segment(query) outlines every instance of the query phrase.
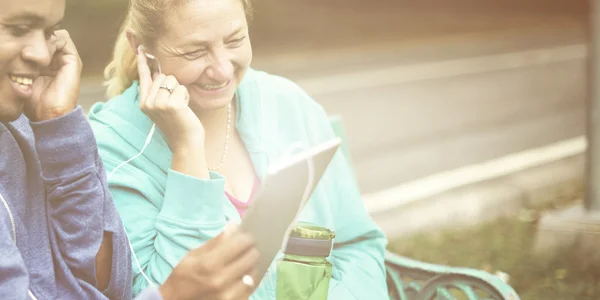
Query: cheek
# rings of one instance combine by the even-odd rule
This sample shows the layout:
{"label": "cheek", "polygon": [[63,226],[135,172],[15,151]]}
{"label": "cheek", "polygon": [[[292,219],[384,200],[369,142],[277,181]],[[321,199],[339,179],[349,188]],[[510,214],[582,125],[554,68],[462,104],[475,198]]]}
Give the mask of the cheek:
{"label": "cheek", "polygon": [[1,34],[0,35],[0,76],[6,75],[4,74],[9,71],[8,69],[11,64],[19,58],[19,55],[22,48],[19,43],[12,41]]}
{"label": "cheek", "polygon": [[250,43],[249,43],[242,47],[240,48],[235,51],[235,55],[233,57],[232,62],[236,67],[241,68],[247,68],[250,64],[252,60],[253,55],[252,50]]}
{"label": "cheek", "polygon": [[182,62],[169,64],[169,68],[164,68],[163,71],[166,75],[172,75],[176,77],[180,84],[185,85],[191,84],[195,82],[201,75],[204,69],[204,64],[201,62],[193,61],[195,62],[188,61]]}

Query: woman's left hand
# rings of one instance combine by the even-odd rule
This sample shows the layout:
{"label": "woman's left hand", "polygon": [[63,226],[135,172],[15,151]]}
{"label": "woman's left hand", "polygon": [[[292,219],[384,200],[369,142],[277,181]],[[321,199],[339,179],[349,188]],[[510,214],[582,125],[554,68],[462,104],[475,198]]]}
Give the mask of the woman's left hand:
{"label": "woman's left hand", "polygon": [[66,30],[58,30],[50,42],[50,53],[53,54],[51,64],[35,81],[33,85],[34,90],[33,95],[26,105],[26,115],[33,121],[40,121],[47,120],[62,116],[74,110],[77,104],[80,86],[80,79],[82,68],[82,62],[75,46],[69,34]]}

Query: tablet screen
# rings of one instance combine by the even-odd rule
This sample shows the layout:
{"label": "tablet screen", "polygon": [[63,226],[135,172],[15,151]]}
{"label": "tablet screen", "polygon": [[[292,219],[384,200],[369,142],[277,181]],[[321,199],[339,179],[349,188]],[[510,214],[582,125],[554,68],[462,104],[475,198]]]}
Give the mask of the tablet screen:
{"label": "tablet screen", "polygon": [[257,248],[261,255],[255,280],[256,284],[260,282],[287,238],[294,222],[305,203],[301,202],[309,180],[309,166],[307,161],[313,161],[313,179],[309,191],[311,195],[341,143],[340,139],[336,139],[316,146],[298,155],[294,156],[269,173],[256,196],[242,220],[241,229],[253,235]]}

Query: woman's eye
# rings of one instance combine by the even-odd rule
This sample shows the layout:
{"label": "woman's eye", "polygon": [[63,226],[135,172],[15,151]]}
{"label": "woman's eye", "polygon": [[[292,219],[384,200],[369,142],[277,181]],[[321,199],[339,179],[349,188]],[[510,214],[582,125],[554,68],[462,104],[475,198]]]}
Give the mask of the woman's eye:
{"label": "woman's eye", "polygon": [[22,37],[28,34],[31,30],[32,29],[28,26],[24,25],[10,25],[12,26],[7,26],[7,27],[11,34],[15,37]]}
{"label": "woman's eye", "polygon": [[232,46],[236,46],[240,44],[244,41],[246,37],[244,35],[244,37],[237,39],[229,41],[227,44]]}
{"label": "woman's eye", "polygon": [[187,59],[196,59],[201,57],[205,55],[206,51],[204,50],[196,50],[198,51],[194,51],[183,54]]}

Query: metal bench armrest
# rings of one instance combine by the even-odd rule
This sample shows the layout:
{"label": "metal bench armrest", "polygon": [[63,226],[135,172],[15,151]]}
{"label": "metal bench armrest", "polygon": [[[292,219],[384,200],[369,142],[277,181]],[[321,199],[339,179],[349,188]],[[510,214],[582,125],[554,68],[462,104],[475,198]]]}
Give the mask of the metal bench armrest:
{"label": "metal bench armrest", "polygon": [[457,299],[480,300],[516,300],[521,299],[511,286],[503,281],[498,277],[483,271],[473,269],[445,266],[426,263],[400,256],[387,251],[385,261],[388,274],[388,287],[392,299],[407,300]]}

